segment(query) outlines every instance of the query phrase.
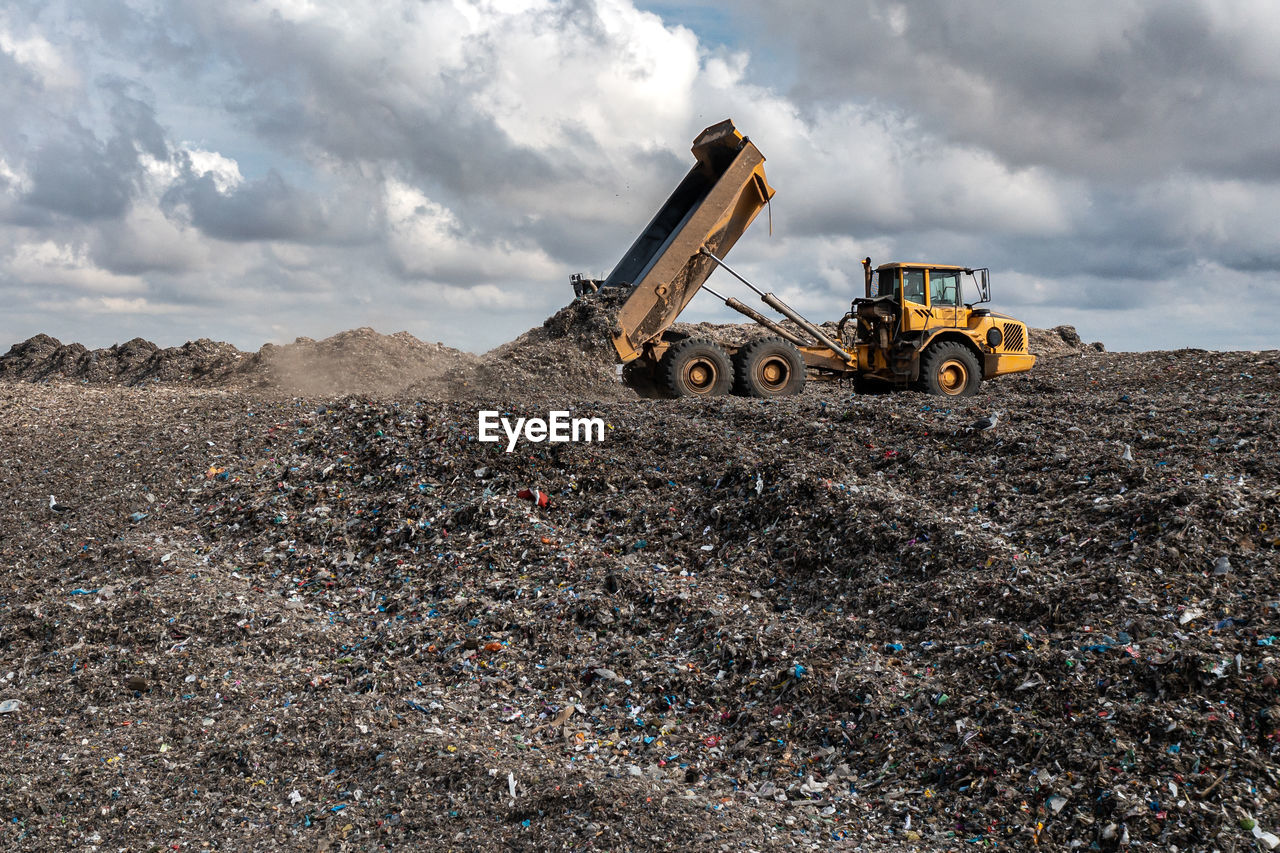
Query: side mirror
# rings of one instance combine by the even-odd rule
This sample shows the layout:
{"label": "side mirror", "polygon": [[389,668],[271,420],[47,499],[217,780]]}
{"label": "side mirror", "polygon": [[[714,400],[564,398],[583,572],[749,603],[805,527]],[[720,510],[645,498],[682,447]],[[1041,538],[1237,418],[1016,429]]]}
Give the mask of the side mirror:
{"label": "side mirror", "polygon": [[974,270],[966,270],[965,272],[974,278],[979,297],[975,304],[985,303],[991,301],[990,295],[989,272],[988,267]]}

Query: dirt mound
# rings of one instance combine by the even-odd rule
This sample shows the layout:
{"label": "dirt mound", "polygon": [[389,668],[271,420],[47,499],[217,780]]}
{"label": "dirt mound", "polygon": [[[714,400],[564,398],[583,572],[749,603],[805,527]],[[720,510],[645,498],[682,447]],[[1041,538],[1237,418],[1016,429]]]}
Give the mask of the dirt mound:
{"label": "dirt mound", "polygon": [[286,392],[308,395],[333,395],[354,394],[381,396],[396,394],[412,387],[424,396],[441,396],[466,380],[479,364],[479,357],[438,343],[427,343],[404,331],[388,335],[380,334],[367,326],[339,333],[318,342],[307,338],[299,338],[293,344],[282,346],[266,345],[258,353],[262,382]]}
{"label": "dirt mound", "polygon": [[1050,359],[1104,352],[1105,348],[1101,342],[1085,343],[1072,325],[1060,325],[1049,329],[1029,328],[1029,347],[1031,353],[1045,359]]}

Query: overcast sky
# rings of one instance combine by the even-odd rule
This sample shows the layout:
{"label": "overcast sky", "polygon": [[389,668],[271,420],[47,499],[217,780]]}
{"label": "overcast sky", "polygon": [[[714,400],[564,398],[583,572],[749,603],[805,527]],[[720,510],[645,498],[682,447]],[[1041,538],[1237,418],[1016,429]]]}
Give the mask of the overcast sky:
{"label": "overcast sky", "polygon": [[[536,324],[571,298],[570,273],[606,274],[691,164],[690,141],[703,128],[729,116],[762,149],[775,195],[770,226],[763,215],[734,250],[731,263],[817,320],[837,319],[861,290],[860,261],[921,260],[991,268],[995,307],[1039,327],[1068,323],[1113,349],[1280,348],[1280,19],[1271,0],[1176,0],[1028,3],[1024,0],[677,3],[525,0],[222,0],[213,4],[148,0],[8,0],[0,14],[0,349],[40,332],[101,347],[139,335],[166,346],[205,336],[250,348],[367,325],[481,352]],[[695,299],[688,319],[735,320],[705,293]]]}

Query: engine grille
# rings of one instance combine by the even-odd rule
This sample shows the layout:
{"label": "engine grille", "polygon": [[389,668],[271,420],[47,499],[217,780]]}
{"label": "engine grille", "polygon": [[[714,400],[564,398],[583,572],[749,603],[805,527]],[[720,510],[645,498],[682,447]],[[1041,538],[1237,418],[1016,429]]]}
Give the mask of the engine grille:
{"label": "engine grille", "polygon": [[1026,344],[1022,325],[1018,324],[1003,324],[1002,327],[1004,339],[1004,350],[1014,352],[1021,352],[1025,350]]}

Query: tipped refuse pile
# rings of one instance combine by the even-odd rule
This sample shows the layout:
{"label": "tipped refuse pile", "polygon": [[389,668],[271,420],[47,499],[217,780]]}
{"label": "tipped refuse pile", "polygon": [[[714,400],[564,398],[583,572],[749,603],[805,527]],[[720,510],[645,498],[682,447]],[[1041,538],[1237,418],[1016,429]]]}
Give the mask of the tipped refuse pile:
{"label": "tipped refuse pile", "polygon": [[0,360],[0,379],[40,382],[75,382],[79,384],[137,386],[153,384],[240,388],[255,387],[305,395],[394,394],[416,384],[446,394],[457,376],[477,368],[480,358],[439,343],[426,343],[404,331],[387,336],[364,327],[343,332],[320,341],[302,337],[284,346],[266,344],[256,353],[243,352],[231,344],[202,339],[166,349],[138,337],[121,345],[91,350],[78,343],[65,344],[43,333],[13,346]]}
{"label": "tipped refuse pile", "polygon": [[[1280,581],[1280,427],[1271,413],[1280,394],[1280,353],[1091,353],[984,385],[977,397],[951,402],[917,393],[865,396],[826,386],[786,400],[607,400],[574,407],[609,424],[602,443],[480,443],[476,411],[494,405],[512,417],[546,417],[546,402],[504,387],[469,399],[290,398],[259,389],[168,385],[164,394],[104,385],[0,383],[0,562],[7,567],[0,619],[3,837],[16,849],[237,847],[241,848],[728,849],[1252,849],[1280,831]],[[595,315],[570,315],[526,337],[527,349],[568,347]],[[970,428],[995,410],[1004,413],[993,431]]]}
{"label": "tipped refuse pile", "polygon": [[[14,345],[0,359],[0,380],[132,386],[181,384],[225,388],[256,388],[305,395],[417,396],[438,399],[465,399],[599,401],[635,398],[635,392],[620,382],[616,355],[610,337],[615,315],[625,297],[624,291],[606,291],[588,298],[578,299],[517,338],[479,356],[437,343],[424,342],[404,331],[385,336],[367,327],[342,332],[320,341],[302,337],[285,346],[266,344],[254,354],[204,338],[166,349],[141,338],[95,350],[41,334]],[[1031,351],[1046,359],[1105,351],[1102,343],[1085,344],[1071,325],[1030,330]],[[735,347],[771,333],[755,324],[674,323],[671,335],[708,338]],[[834,338],[837,326],[826,322],[823,329]],[[783,326],[800,332],[789,320]]]}
{"label": "tipped refuse pile", "polygon": [[337,334],[321,341],[302,338],[287,346],[264,346],[256,356],[255,372],[263,385],[301,395],[330,395],[357,394],[380,396],[401,392],[414,384],[437,395],[448,392],[459,375],[476,369],[480,358],[439,343],[423,342],[407,332],[383,335],[364,327]]}
{"label": "tipped refuse pile", "polygon": [[1072,325],[1060,325],[1049,329],[1038,329],[1032,328],[1028,329],[1030,351],[1043,359],[1051,359],[1106,351],[1102,342],[1085,343]]}
{"label": "tipped refuse pile", "polygon": [[471,393],[489,394],[500,399],[524,399],[535,397],[588,401],[629,398],[635,395],[619,381],[615,367],[617,357],[610,338],[615,313],[623,301],[622,293],[607,291],[591,298],[576,300],[550,317],[541,325],[486,353],[469,389]]}
{"label": "tipped refuse pile", "polygon": [[41,334],[13,346],[0,360],[0,379],[35,381],[74,381],[89,384],[137,385],[148,382],[211,384],[232,384],[252,367],[255,360],[232,345],[203,338],[180,346],[162,349],[142,338],[135,338],[123,344],[91,350],[78,343],[64,344],[52,337]]}

